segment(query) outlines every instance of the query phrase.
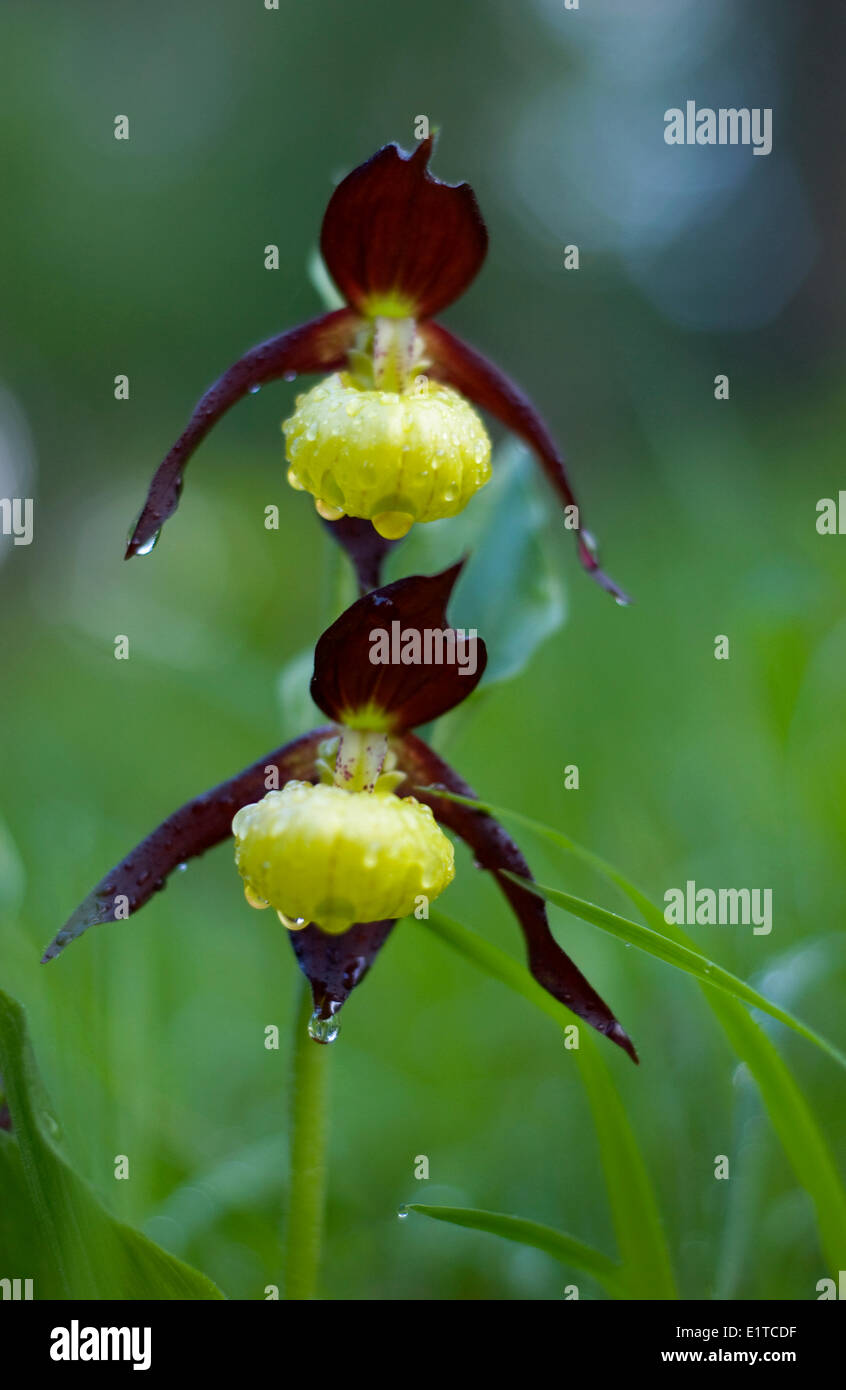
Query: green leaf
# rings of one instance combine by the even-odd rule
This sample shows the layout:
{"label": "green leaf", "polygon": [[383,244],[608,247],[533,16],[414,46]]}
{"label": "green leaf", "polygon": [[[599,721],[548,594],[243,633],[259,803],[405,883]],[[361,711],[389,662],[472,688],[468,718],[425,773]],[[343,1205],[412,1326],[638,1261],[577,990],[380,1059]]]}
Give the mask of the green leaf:
{"label": "green leaf", "polygon": [[[705,997],[739,1059],[744,1062],[755,1079],[771,1121],[798,1180],[814,1201],[821,1245],[833,1277],[846,1266],[846,1192],[828,1146],[818,1126],[817,1121],[778,1050],[738,1000],[709,982],[700,982]],[[643,892],[611,864],[557,830],[522,814],[449,794],[449,799],[459,800],[494,815],[517,821],[598,872],[604,879],[617,885],[657,933],[663,931],[685,947],[692,945],[679,927],[666,923],[662,912]]]}
{"label": "green leaf", "polygon": [[24,1012],[16,1002],[0,990],[0,1073],[13,1127],[10,1134],[0,1134],[0,1272],[3,1277],[33,1279],[35,1299],[214,1300],[224,1297],[212,1282],[106,1212],[87,1184],[74,1173],[61,1149],[58,1123],[46,1098],[28,1038]]}
{"label": "green leaf", "polygon": [[323,720],[322,712],[318,710],[310,696],[310,682],[314,664],[314,648],[310,647],[290,657],[277,676],[276,693],[283,737],[290,739],[298,736]]}
{"label": "green leaf", "polygon": [[[535,481],[536,467],[524,447],[510,441],[495,450],[492,478],[460,516],[414,528],[402,546],[402,572],[430,573],[455,561],[457,556],[470,552],[450,606],[450,621],[457,626],[474,626],[485,639],[489,655],[482,690],[517,676],[526,668],[539,646],[563,625],[566,609],[558,556],[547,535],[548,513],[540,498]],[[502,603],[502,594],[509,594],[509,603]]]}
{"label": "green leaf", "polygon": [[306,267],[308,276],[326,311],[333,311],[343,307],[347,303],[335,285],[330,275],[319,249],[315,245],[308,257]]}
{"label": "green leaf", "polygon": [[623,1299],[629,1296],[619,1266],[600,1252],[568,1235],[536,1222],[504,1214],[480,1210],[409,1203],[406,1209],[432,1218],[469,1229],[480,1230],[547,1253],[562,1264],[580,1271],[591,1277],[614,1297]]}
{"label": "green leaf", "polygon": [[[594,1118],[616,1234],[622,1260],[622,1277],[632,1298],[675,1299],[676,1294],[669,1255],[656,1202],[641,1152],[609,1073],[588,1031],[579,1025],[579,1046],[572,1054],[579,1067]],[[521,964],[476,933],[440,913],[431,913],[427,925],[437,936],[487,974],[501,981],[564,1027],[579,1021],[568,1009],[538,985]]]}
{"label": "green leaf", "polygon": [[[469,561],[458,583],[454,603],[459,622],[471,622],[486,639],[489,657],[484,689],[517,677],[530,663],[537,649],[564,624],[565,606],[562,582],[546,537],[548,513],[535,489],[535,463],[521,445],[512,444],[499,447],[494,463],[494,477],[474,504],[476,532]],[[502,603],[502,594],[510,596],[507,605]]]}

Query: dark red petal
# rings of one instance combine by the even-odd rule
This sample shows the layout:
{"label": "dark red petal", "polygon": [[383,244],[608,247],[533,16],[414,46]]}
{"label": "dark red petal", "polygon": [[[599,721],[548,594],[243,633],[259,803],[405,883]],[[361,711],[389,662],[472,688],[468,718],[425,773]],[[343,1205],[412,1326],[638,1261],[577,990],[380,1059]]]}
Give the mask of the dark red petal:
{"label": "dark red petal", "polygon": [[338,1012],[354,988],[362,981],[395,924],[392,920],[355,924],[342,934],[328,934],[312,923],[303,929],[290,932],[291,943],[299,965],[311,986],[315,1012],[319,1019],[329,1020]]}
{"label": "dark red petal", "polygon": [[374,633],[387,633],[391,659],[401,651],[400,642],[394,647],[394,634],[418,634],[423,654],[424,632],[454,634],[447,621],[446,606],[464,561],[434,576],[414,576],[394,582],[355,601],[318,640],[310,692],[317,706],[337,722],[353,722],[356,716],[374,707],[384,716],[379,725],[395,732],[425,723],[457,705],[475,689],[486,667],[487,655],[483,640],[468,634],[460,653],[466,660],[425,664],[373,663]]}
{"label": "dark red petal", "polygon": [[487,250],[487,231],[472,190],[467,184],[449,185],[432,176],[426,167],[433,148],[430,136],[410,154],[390,143],[353,171],[337,187],[328,204],[321,232],[321,252],[334,281],[350,304],[363,313],[378,312],[378,299],[396,295],[407,301],[407,316],[425,318],[445,307],[464,291],[480,268]]}
{"label": "dark red petal", "polygon": [[398,788],[398,795],[411,794],[431,807],[438,820],[466,841],[480,866],[492,872],[519,920],[525,939],[530,972],[541,986],[581,1018],[622,1048],[637,1063],[637,1054],[628,1036],[611,1011],[555,940],[550,930],[544,903],[535,895],[502,875],[505,869],[531,880],[532,875],[520,850],[501,825],[489,815],[422,790],[426,786],[439,785],[456,794],[476,799],[475,794],[451,768],[417,737],[408,733],[395,747],[398,757],[398,767],[406,772],[407,782]]}
{"label": "dark red petal", "polygon": [[182,488],[184,468],[198,446],[221,417],[252,389],[291,373],[329,372],[343,366],[359,325],[358,317],[348,309],[342,309],[318,318],[254,347],[230,367],[198,402],[187,427],[171,449],[153,477],[144,507],[136,523],[127,546],[125,558],[130,558],[154,543],[164,523],[177,509]]}
{"label": "dark red petal", "polygon": [[438,324],[430,323],[423,326],[422,331],[432,364],[428,370],[430,375],[450,385],[499,420],[530,446],[537,455],[549,480],[565,506],[578,507],[578,527],[576,532],[580,562],[593,578],[622,605],[632,601],[598,565],[595,542],[582,523],[582,512],[576,501],[565,468],[564,461],[543,421],[526,395],[491,362]]}
{"label": "dark red petal", "polygon": [[182,806],[149,835],[100,881],[58,933],[43,956],[42,963],[52,959],[91,925],[122,919],[115,917],[116,897],[127,897],[127,915],[135,913],[158,891],[164,887],[166,878],[181,864],[203,853],[230,836],[233,816],[242,806],[261,799],[266,793],[267,767],[277,767],[279,786],[292,779],[314,780],[314,765],[319,743],[335,731],[324,726],[270,753],[242,772]]}
{"label": "dark red petal", "polygon": [[323,521],[324,525],[337,543],[345,550],[355,569],[360,593],[364,595],[380,585],[382,568],[386,555],[400,542],[383,539],[368,520],[345,516],[336,521]]}

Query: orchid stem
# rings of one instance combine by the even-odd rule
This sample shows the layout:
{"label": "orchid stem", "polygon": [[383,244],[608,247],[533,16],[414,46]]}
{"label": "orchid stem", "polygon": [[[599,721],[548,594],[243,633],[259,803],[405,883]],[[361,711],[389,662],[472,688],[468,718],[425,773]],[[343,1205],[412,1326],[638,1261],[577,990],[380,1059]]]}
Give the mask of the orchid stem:
{"label": "orchid stem", "polygon": [[312,1010],[311,993],[304,979],[300,986],[294,1038],[291,1097],[289,1198],[285,1263],[285,1291],[287,1300],[310,1300],[316,1297],[323,1235],[327,1170],[326,1157],[328,1126],[327,1112],[329,1047],[315,1043],[309,1035],[308,1025]]}

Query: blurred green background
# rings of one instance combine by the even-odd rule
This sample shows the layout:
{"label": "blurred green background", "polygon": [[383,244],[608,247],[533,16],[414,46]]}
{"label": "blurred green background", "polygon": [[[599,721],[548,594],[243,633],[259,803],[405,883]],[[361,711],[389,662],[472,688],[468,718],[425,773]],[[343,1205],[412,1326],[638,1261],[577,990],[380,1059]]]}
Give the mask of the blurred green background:
{"label": "blurred green background", "polygon": [[[3,295],[0,299],[0,495],[35,497],[35,543],[2,546],[1,986],[27,1005],[39,1058],[76,1162],[115,1211],[244,1299],[279,1281],[286,1178],[288,1036],[298,971],[279,924],[247,909],[227,847],[194,863],[129,924],[93,931],[48,970],[37,965],[42,947],[103,872],[173,808],[299,731],[279,675],[337,612],[339,563],[306,498],[286,488],[279,427],[296,389],[281,382],[239,405],[191,462],[181,507],[152,556],[123,564],[122,543],[154,469],[205,386],[249,345],[320,311],[306,268],[332,182],[388,139],[410,146],[416,114],[442,127],[434,171],[473,183],[490,228],[492,250],[481,276],[445,319],[529,389],[563,443],[607,568],[638,602],[621,611],[583,575],[540,476],[528,485],[548,509],[547,548],[567,597],[567,620],[516,679],[495,688],[455,728],[446,753],[482,796],[551,822],[615,862],[659,901],[671,885],[771,887],[773,934],[737,927],[692,929],[702,949],[843,1044],[846,637],[842,538],[816,534],[816,502],[843,487],[843,193],[833,162],[839,120],[833,4],[593,3],[568,12],[559,0],[309,1],[110,4],[5,3],[2,12]],[[593,1131],[580,1081],[555,1027],[430,939],[423,924],[403,923],[346,1009],[333,1057],[333,1117],[325,1295],[345,1299],[557,1299],[566,1274],[540,1253],[395,1213],[408,1200],[486,1207],[547,1221],[611,1252],[614,1243]],[[642,1067],[603,1047],[655,1181],[684,1297],[809,1298],[824,1270],[811,1213],[755,1096],[691,981],[556,912],[553,928],[638,1043]],[[774,150],[666,147],[662,113],[691,99],[708,106],[773,107]],[[830,1061],[780,1028],[775,1037],[841,1160],[846,1146],[842,1077]],[[496,893],[463,852],[442,909],[521,955],[519,932]],[[538,878],[620,909],[607,887],[522,837]],[[425,537],[396,552],[393,575],[408,571]],[[503,620],[529,601],[521,590],[498,594]],[[731,1182],[713,1180],[715,1154],[731,1156]],[[131,1181],[113,1181],[114,1155],[130,1155]],[[130,142],[113,139],[115,115],[130,116]],[[563,247],[579,244],[581,269],[565,271]],[[730,636],[730,661],[714,661],[715,635]],[[266,244],[279,244],[281,269],[263,269]],[[281,1050],[263,1048],[266,1025],[280,1025]],[[418,1154],[430,1157],[430,1183],[413,1180]],[[580,790],[564,789],[564,765],[580,766]],[[130,400],[113,399],[116,374],[130,376]],[[730,400],[713,399],[716,374],[730,376]],[[114,660],[115,635],[130,637],[130,660]],[[264,529],[264,506],[276,502],[281,529]],[[452,559],[462,532],[438,535]]]}

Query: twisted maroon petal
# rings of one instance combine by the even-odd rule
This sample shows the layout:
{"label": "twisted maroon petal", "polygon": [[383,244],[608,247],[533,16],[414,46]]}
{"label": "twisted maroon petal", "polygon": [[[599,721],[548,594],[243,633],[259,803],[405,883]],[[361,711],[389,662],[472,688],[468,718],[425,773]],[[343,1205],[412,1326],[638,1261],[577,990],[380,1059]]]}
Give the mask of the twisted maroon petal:
{"label": "twisted maroon petal", "polygon": [[352,991],[365,977],[395,924],[393,920],[355,924],[340,934],[328,934],[314,924],[290,933],[291,943],[299,965],[311,986],[315,1013],[320,1020],[329,1020],[338,1012]]}
{"label": "twisted maroon petal", "polygon": [[487,231],[473,192],[467,184],[449,185],[434,177],[426,170],[434,142],[429,136],[410,155],[394,144],[387,145],[343,179],[329,201],[321,231],[321,250],[328,269],[347,302],[363,313],[378,312],[378,301],[389,296],[405,303],[408,316],[424,318],[442,309],[460,295],[478,272],[487,251]]}
{"label": "twisted maroon petal", "polygon": [[55,958],[69,942],[81,935],[88,927],[134,914],[158,891],[162,889],[169,874],[181,864],[204,853],[230,835],[233,816],[242,807],[265,796],[268,766],[277,768],[279,785],[291,779],[314,780],[318,743],[335,731],[326,725],[274,751],[240,773],[182,806],[139,844],[99,882],[56,935],[42,958],[42,963]]}
{"label": "twisted maroon petal", "polygon": [[[485,669],[487,654],[483,640],[469,633],[458,639],[446,618],[446,605],[464,561],[433,576],[412,576],[366,594],[349,607],[318,641],[310,693],[318,707],[337,722],[349,722],[378,709],[384,727],[397,731],[425,723],[457,705],[475,689]],[[422,660],[402,662],[401,656],[414,657],[415,635]],[[377,655],[387,655],[388,661],[373,660]]]}
{"label": "twisted maroon petal", "polygon": [[420,327],[432,362],[428,373],[448,384],[499,420],[509,429],[528,444],[537,455],[550,482],[565,506],[577,508],[578,524],[576,530],[579,558],[583,566],[599,584],[623,605],[632,601],[599,566],[592,537],[582,524],[582,513],[569,482],[563,459],[543,421],[526,395],[490,361],[438,324],[426,323]]}
{"label": "twisted maroon petal", "polygon": [[203,396],[196,406],[186,429],[175,443],[154,475],[145,504],[128,542],[125,559],[137,554],[153,543],[166,520],[174,513],[179,503],[185,466],[200,443],[224,414],[252,389],[291,373],[329,372],[343,365],[359,324],[357,316],[350,309],[341,309],[318,318],[254,347],[230,367]]}
{"label": "twisted maroon petal", "polygon": [[422,788],[440,785],[454,794],[477,799],[471,788],[423,742],[411,733],[395,743],[399,768],[406,772],[407,782],[398,789],[399,795],[411,794],[431,807],[438,820],[467,842],[479,864],[493,874],[518,919],[525,939],[530,973],[543,988],[591,1026],[617,1044],[637,1063],[638,1057],[632,1042],[613,1014],[552,936],[543,901],[502,874],[505,869],[527,879],[532,877],[523,854],[501,825],[492,816],[437,796],[437,791]]}

